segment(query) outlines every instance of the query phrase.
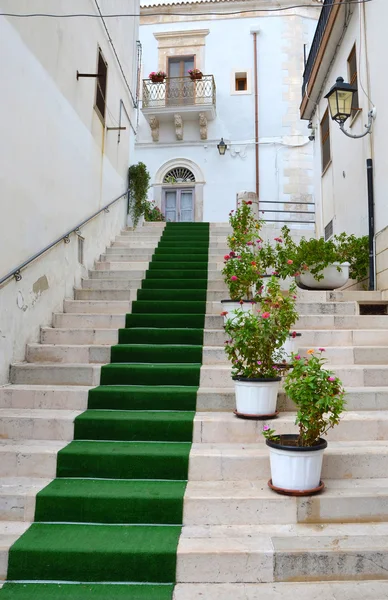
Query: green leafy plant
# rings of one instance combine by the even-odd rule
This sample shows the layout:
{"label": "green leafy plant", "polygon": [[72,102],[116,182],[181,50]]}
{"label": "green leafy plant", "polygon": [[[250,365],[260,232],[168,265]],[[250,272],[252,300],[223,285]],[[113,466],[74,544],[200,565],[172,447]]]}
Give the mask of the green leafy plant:
{"label": "green leafy plant", "polygon": [[[287,394],[293,401],[297,408],[296,424],[300,427],[297,442],[297,446],[310,447],[318,443],[319,438],[327,434],[330,429],[339,424],[341,415],[345,406],[345,393],[340,380],[330,371],[323,368],[325,360],[322,356],[325,349],[321,348],[316,352],[312,349],[307,351],[308,357],[304,358],[297,354],[293,354],[291,364],[292,368],[288,373],[284,381],[284,388]],[[265,427],[263,431],[263,436],[274,441],[281,441],[282,436],[277,435],[275,431]]]}
{"label": "green leafy plant", "polygon": [[252,210],[252,201],[243,201],[239,203],[238,208],[234,211],[233,209],[229,214],[229,222],[232,227],[232,234],[228,236],[227,240],[228,246],[232,251],[239,251],[246,248],[248,246],[254,247],[261,244],[262,241],[259,235],[263,222],[256,218]]}
{"label": "green leafy plant", "polygon": [[140,218],[144,214],[147,209],[148,203],[147,196],[150,185],[150,176],[145,164],[141,162],[137,163],[139,164],[131,165],[128,170],[128,184],[130,200],[129,201],[129,212],[131,215],[133,222],[133,226],[136,228]]}
{"label": "green leafy plant", "polygon": [[254,250],[246,249],[238,253],[232,250],[230,253],[224,256],[224,266],[222,272],[225,282],[228,287],[231,300],[238,301],[245,299],[253,299],[256,294],[255,289],[257,285],[261,285],[261,269],[257,255]]}
{"label": "green leafy plant", "polygon": [[273,242],[264,242],[258,247],[260,260],[265,271],[269,270],[273,273],[279,275],[283,280],[288,276],[293,276],[298,273],[295,263],[297,262],[297,244],[291,239],[290,231],[286,225],[282,229],[282,234],[279,236],[274,238]]}
{"label": "green leafy plant", "polygon": [[164,216],[160,210],[155,204],[153,201],[148,201],[144,213],[145,221],[150,222],[162,222],[166,221]]}
{"label": "green leafy plant", "polygon": [[[272,378],[277,376],[280,369],[279,364],[283,358],[281,348],[288,336],[291,328],[298,317],[295,307],[296,294],[292,293],[288,295],[283,295],[278,277],[271,277],[265,290],[259,290],[259,300],[256,310],[246,312],[241,309],[236,311],[232,319],[228,319],[225,325],[225,331],[229,338],[225,344],[225,351],[232,364],[232,375],[236,377],[255,378]],[[293,286],[291,292],[296,291]]]}
{"label": "green leafy plant", "polygon": [[334,236],[337,246],[339,255],[341,256],[341,260],[350,263],[350,269],[349,274],[351,279],[361,282],[367,279],[369,266],[369,243],[368,236],[357,237],[352,234],[347,236],[344,232],[339,235]]}

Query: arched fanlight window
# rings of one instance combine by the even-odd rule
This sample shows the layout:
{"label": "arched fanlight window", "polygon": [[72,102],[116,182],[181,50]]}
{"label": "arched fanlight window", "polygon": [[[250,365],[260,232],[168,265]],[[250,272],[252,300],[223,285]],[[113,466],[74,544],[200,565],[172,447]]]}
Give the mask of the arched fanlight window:
{"label": "arched fanlight window", "polygon": [[164,176],[163,183],[175,184],[180,183],[195,183],[195,176],[190,170],[185,167],[177,167],[171,170]]}

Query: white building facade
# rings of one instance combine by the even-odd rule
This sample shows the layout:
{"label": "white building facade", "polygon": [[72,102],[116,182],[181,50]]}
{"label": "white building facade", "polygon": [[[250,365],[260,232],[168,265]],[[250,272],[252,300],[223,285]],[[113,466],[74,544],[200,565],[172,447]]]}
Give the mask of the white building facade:
{"label": "white building facade", "polygon": [[[388,117],[385,107],[388,89],[388,83],[382,75],[384,51],[387,46],[385,24],[388,18],[388,4],[383,0],[375,0],[369,3],[353,4],[339,2],[334,6],[326,0],[323,9],[306,69],[301,114],[302,118],[310,122],[315,136],[314,149],[314,182],[317,212],[317,234],[329,236],[343,231],[360,236],[369,234],[367,160],[371,158],[373,167],[375,250],[375,277],[377,289],[388,290],[388,209],[386,187],[386,174],[388,170],[388,155],[386,149],[386,136],[388,129]],[[344,126],[350,135],[363,135],[369,111],[376,106],[376,119],[373,123],[372,133],[360,139],[351,139],[342,133],[337,123],[330,119],[326,95],[339,77],[356,86],[358,91],[352,116]]]}
{"label": "white building facade", "polygon": [[[0,16],[0,77],[2,82],[0,136],[0,174],[2,218],[0,222],[0,281],[14,269],[127,190],[127,166],[134,161],[134,145],[137,121],[138,49],[138,17],[118,18],[102,18],[113,10],[110,0],[18,0],[0,0],[0,13],[48,15],[34,17]],[[25,343],[38,339],[40,325],[51,322],[53,310],[62,309],[63,298],[73,296],[73,288],[126,222],[126,198],[112,207],[109,215],[104,213],[82,228],[79,236],[71,236],[69,244],[60,243],[24,270],[20,281],[10,278],[0,284],[0,382],[7,379],[9,362],[24,358]],[[137,0],[115,0],[114,12],[132,15],[140,14]]]}
{"label": "white building facade", "polygon": [[[277,4],[275,12],[272,2],[260,0],[232,0],[173,3],[168,0],[151,2],[144,0],[142,10],[140,37],[143,49],[143,76],[142,105],[136,147],[136,159],[146,163],[152,178],[151,196],[170,220],[185,220],[225,222],[231,209],[235,208],[237,194],[242,191],[258,193],[261,216],[270,222],[279,220],[314,221],[313,161],[309,130],[299,115],[300,93],[304,63],[304,46],[311,42],[319,13],[317,3],[312,0],[304,8],[294,8],[288,0]],[[168,77],[161,83],[152,83],[148,78],[149,72],[163,70]],[[187,72],[191,68],[199,69],[203,74],[203,80],[191,82]],[[222,138],[228,147],[222,157],[217,148]]]}

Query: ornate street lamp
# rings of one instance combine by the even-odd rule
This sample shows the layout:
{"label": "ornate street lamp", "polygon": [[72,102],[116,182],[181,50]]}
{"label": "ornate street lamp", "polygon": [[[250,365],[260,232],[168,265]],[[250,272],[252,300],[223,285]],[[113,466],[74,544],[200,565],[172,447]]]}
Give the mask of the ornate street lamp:
{"label": "ornate street lamp", "polygon": [[347,120],[352,114],[352,110],[354,94],[357,93],[357,88],[347,83],[345,83],[343,77],[338,77],[334,86],[325,97],[328,101],[331,117],[335,121],[339,124],[341,131],[350,138],[357,139],[364,137],[371,132],[373,121],[376,116],[376,110],[374,107],[368,114],[368,123],[365,133],[358,135],[349,134],[344,128],[344,125]]}
{"label": "ornate street lamp", "polygon": [[226,149],[227,149],[227,145],[224,141],[222,137],[221,140],[217,146],[219,153],[221,156],[225,155]]}

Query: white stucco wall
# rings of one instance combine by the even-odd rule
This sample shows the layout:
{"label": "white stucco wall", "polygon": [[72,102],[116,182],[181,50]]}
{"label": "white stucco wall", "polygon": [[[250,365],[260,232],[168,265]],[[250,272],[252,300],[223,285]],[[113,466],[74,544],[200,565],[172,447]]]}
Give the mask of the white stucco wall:
{"label": "white stucco wall", "polygon": [[[121,98],[135,127],[136,112],[100,18],[32,18],[22,19],[0,17],[0,78],[3,83],[0,104],[2,116],[0,120],[0,178],[2,218],[0,222],[0,278],[126,190],[128,164],[134,161],[134,134],[124,114],[122,124],[128,130],[122,131],[119,145],[117,131],[107,132],[94,109],[96,82],[94,78],[76,80],[76,72],[96,73],[99,45],[108,65],[106,126],[117,126]],[[11,282],[0,288],[0,333],[1,379],[7,371],[9,362],[23,357],[25,342],[37,338],[38,325],[49,322],[53,310],[58,310],[65,292],[70,297],[74,281],[79,280],[80,271],[72,243],[69,247],[55,249],[26,270],[20,284]],[[138,19],[108,19],[108,28],[133,93],[136,89]],[[125,209],[115,208],[115,214],[103,215],[106,221],[88,226],[88,235],[85,241],[86,263],[88,267],[125,223]],[[93,0],[34,0],[34,13],[97,13]],[[32,8],[30,0],[0,0],[0,12],[30,13]],[[115,0],[116,12],[134,13],[139,11],[137,0]],[[34,283],[46,275],[50,287],[35,298]],[[111,3],[107,0],[98,0],[102,13],[111,12]],[[25,300],[28,310],[18,309],[19,290]]]}
{"label": "white stucco wall", "polygon": [[[315,12],[296,17],[292,12],[286,16],[251,18],[214,18],[144,25],[140,26],[140,36],[143,47],[143,77],[147,78],[149,72],[156,69],[158,64],[158,43],[153,33],[197,29],[208,30],[202,68],[204,73],[214,75],[217,89],[217,117],[208,123],[208,140],[201,141],[197,123],[184,123],[184,141],[176,141],[173,123],[161,123],[159,142],[152,142],[150,127],[141,114],[135,156],[147,164],[153,179],[160,166],[174,158],[191,160],[200,166],[205,177],[203,219],[207,221],[226,221],[230,209],[234,208],[237,192],[244,190],[255,191],[254,102],[253,83],[254,56],[252,30],[259,30],[257,38],[258,52],[260,191],[260,201],[293,201],[313,199],[313,179],[312,148],[307,139],[309,133],[306,123],[300,121],[298,111],[300,100],[301,75],[303,70],[303,44],[311,41],[315,28]],[[241,95],[231,94],[231,75],[234,70],[252,72],[252,93]],[[216,146],[222,136],[230,148],[224,157],[219,156]],[[261,204],[263,209],[272,205]],[[300,167],[304,170],[301,177]]]}
{"label": "white stucco wall", "polygon": [[[362,6],[356,6],[334,60],[327,74],[327,78],[313,120],[317,135],[314,147],[314,173],[317,207],[317,234],[323,235],[324,226],[334,218],[334,233],[346,232],[365,236],[368,232],[368,206],[366,160],[372,157],[374,162],[375,224],[377,238],[377,281],[379,289],[388,289],[388,237],[386,229],[388,225],[388,206],[386,198],[386,174],[388,170],[388,156],[386,150],[386,137],[388,129],[388,118],[385,107],[388,90],[388,83],[382,75],[384,67],[382,63],[384,58],[380,48],[386,47],[386,33],[384,25],[388,18],[388,4],[382,0],[376,0],[365,5],[365,21]],[[352,124],[348,121],[345,127],[351,134],[362,134],[368,119],[368,112],[372,106],[370,99],[377,108],[377,118],[373,126],[372,134],[358,140],[348,139],[340,130],[336,123],[330,122],[331,151],[332,163],[323,176],[321,166],[321,147],[319,123],[327,107],[327,101],[324,97],[339,75],[348,81],[347,59],[355,43],[357,48],[357,58],[359,78],[359,104],[362,110]]]}

